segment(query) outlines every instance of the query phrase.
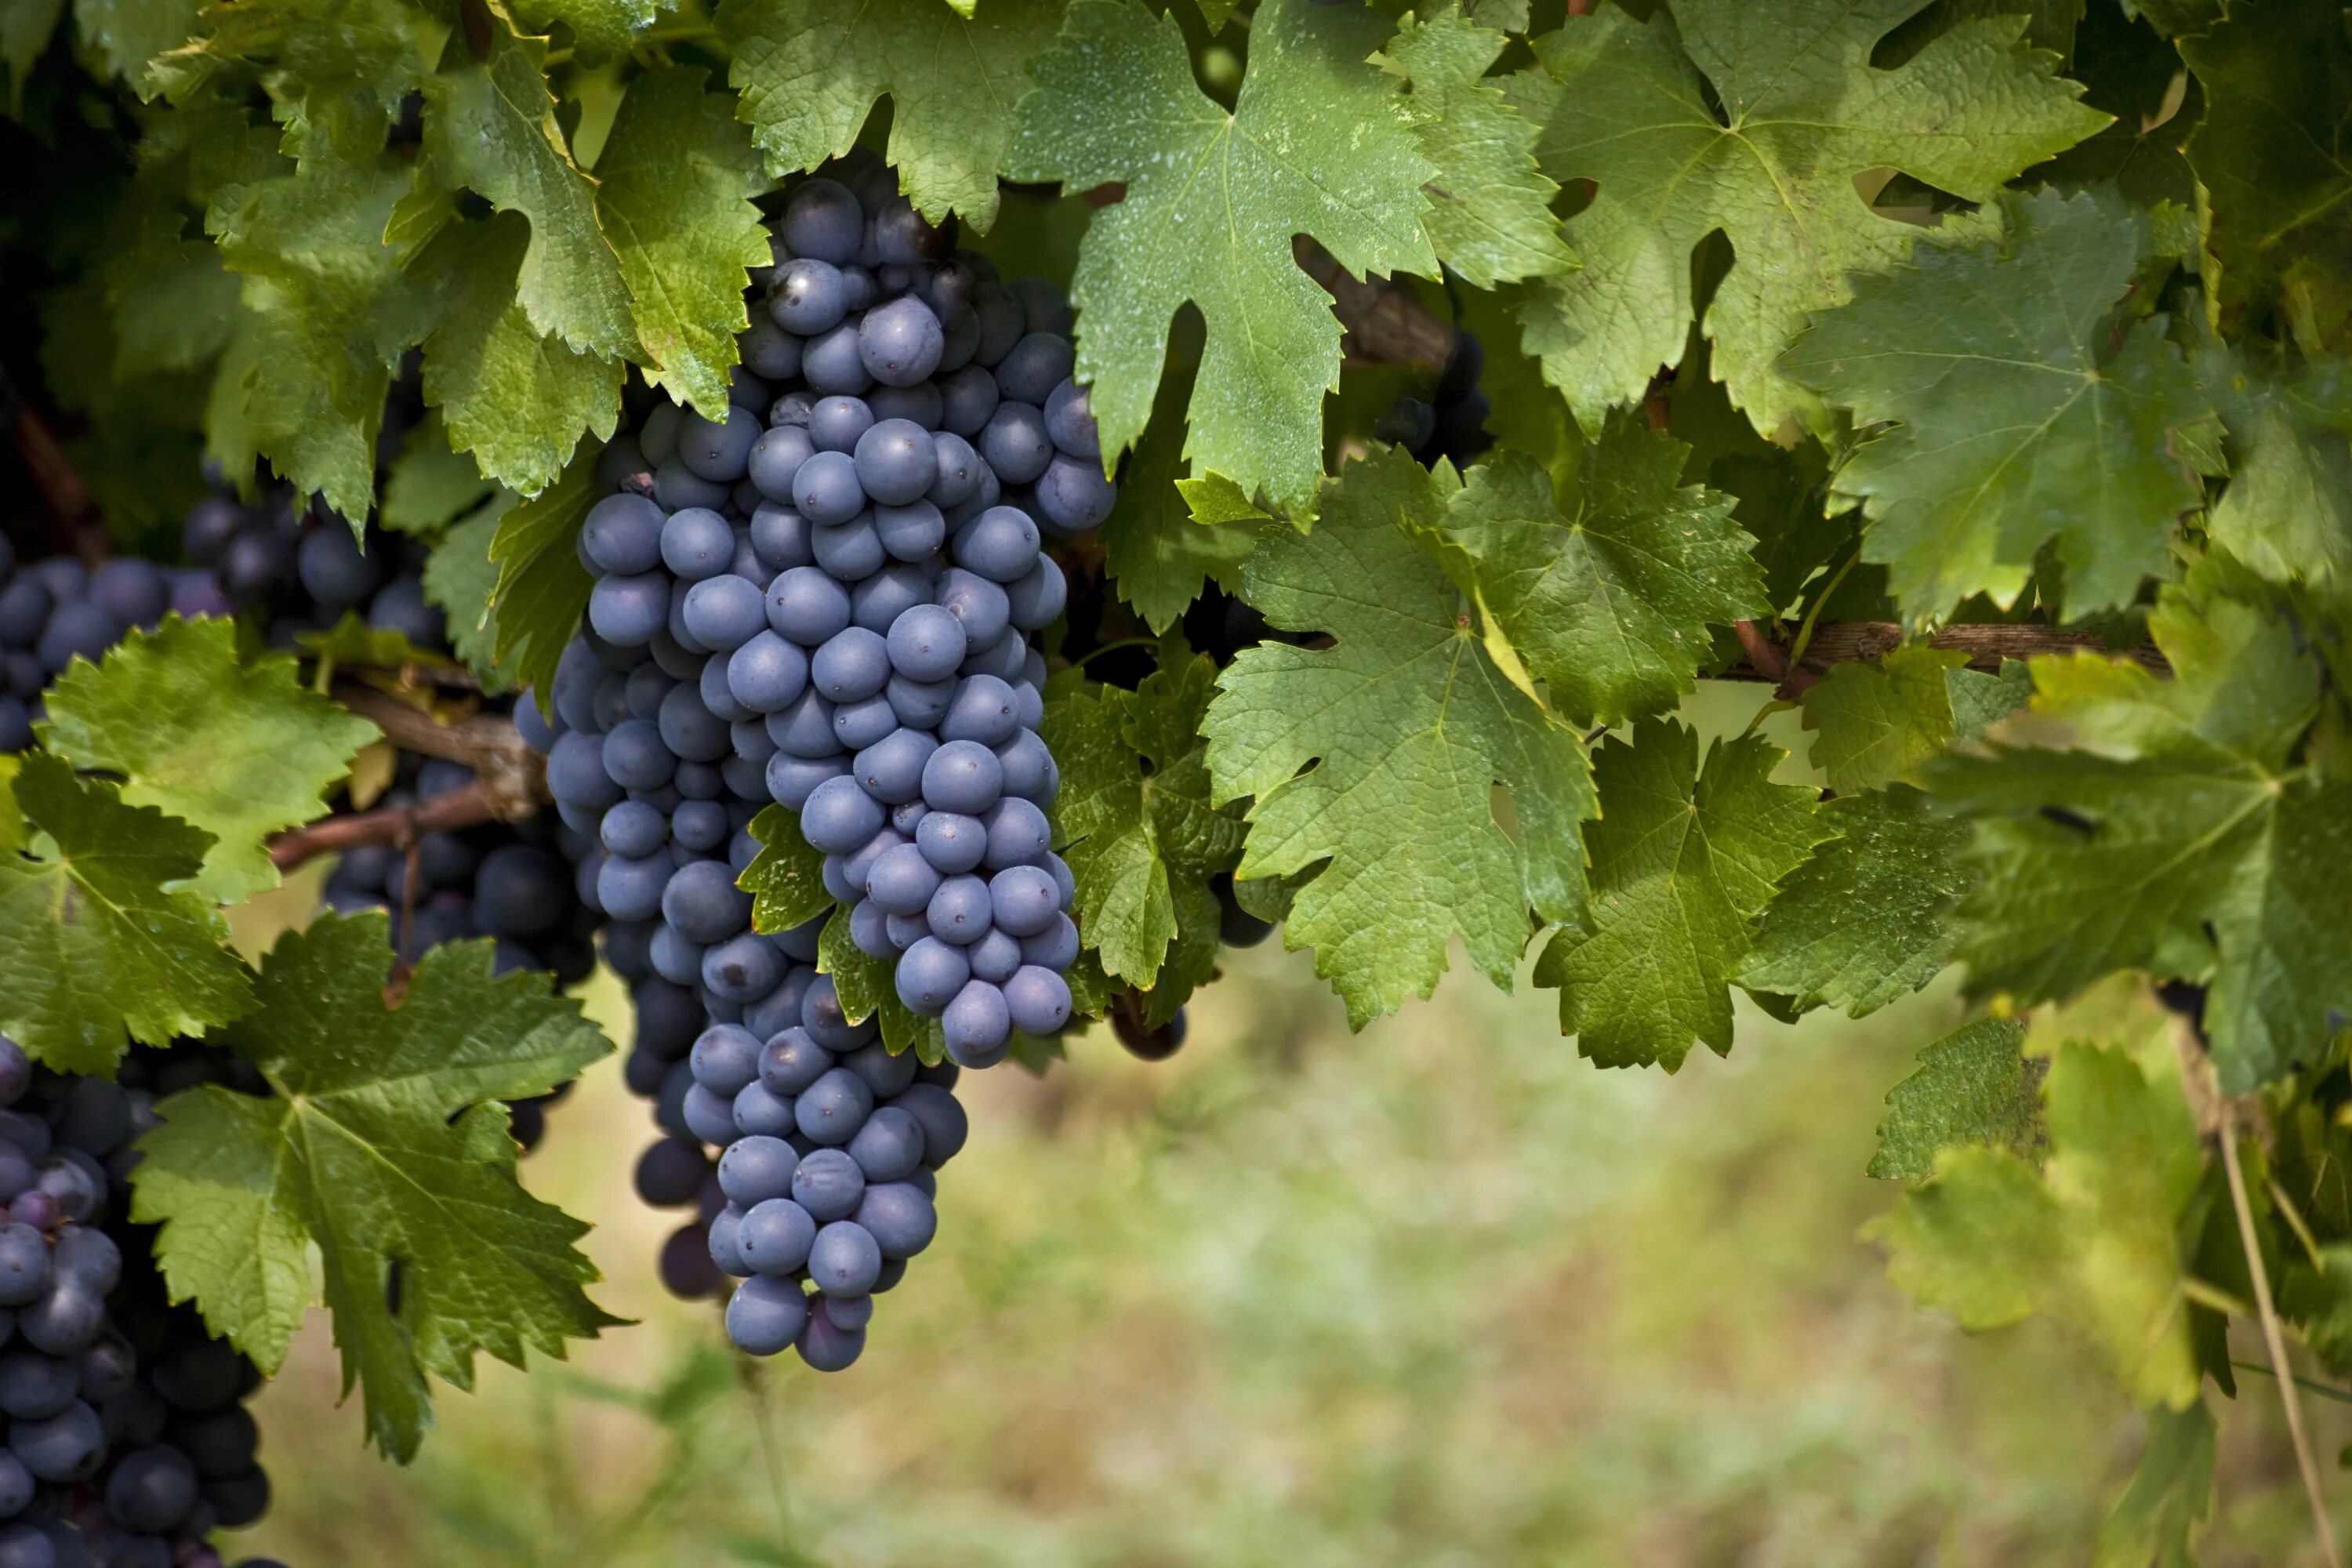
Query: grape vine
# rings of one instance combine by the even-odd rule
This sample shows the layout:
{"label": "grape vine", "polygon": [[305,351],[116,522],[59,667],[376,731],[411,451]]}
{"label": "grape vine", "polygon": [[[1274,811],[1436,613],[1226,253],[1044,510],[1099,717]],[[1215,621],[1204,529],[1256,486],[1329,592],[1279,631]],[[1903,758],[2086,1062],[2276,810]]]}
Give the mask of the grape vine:
{"label": "grape vine", "polygon": [[[2050,1318],[2102,1364],[2149,1436],[2097,1544],[2101,1562],[2184,1562],[2212,1506],[2233,1321],[2262,1352],[2326,1555],[2339,1560],[2298,1388],[2352,1382],[2352,1219],[2332,1174],[2352,1153],[2352,295],[2345,290],[2352,46],[2339,7],[2285,0],[1968,4],[1318,4],[1311,0],[686,0],[675,6],[248,0],[205,8],[57,1],[0,26],[13,189],[0,230],[0,395],[14,464],[0,514],[0,1172],[24,1164],[0,1265],[32,1277],[0,1361],[0,1562],[203,1563],[263,1493],[234,1403],[278,1367],[316,1282],[375,1444],[405,1461],[431,1426],[434,1384],[610,1330],[572,1218],[517,1179],[565,1088],[611,1047],[567,994],[603,964],[635,1005],[623,1079],[650,1108],[637,1194],[686,1218],[649,1266],[749,1352],[846,1369],[954,1204],[967,1070],[1082,1071],[1093,1029],[1160,1061],[1228,951],[1281,932],[1361,1028],[1468,969],[1555,992],[1565,1045],[1599,1068],[1663,1068],[1735,1049],[1738,1011],[1876,1013],[1956,969],[1973,1016],[1887,1089],[1871,1238],[1903,1291],[1974,1331]],[[324,856],[324,909],[248,961],[228,917]],[[1755,721],[1706,746],[1681,710],[1704,682],[1747,682]],[[26,1325],[62,1294],[89,1321],[52,1346]],[[279,1158],[291,1149],[394,1151],[407,1183],[359,1158]],[[194,1363],[223,1388],[191,1405],[163,1386]]]}

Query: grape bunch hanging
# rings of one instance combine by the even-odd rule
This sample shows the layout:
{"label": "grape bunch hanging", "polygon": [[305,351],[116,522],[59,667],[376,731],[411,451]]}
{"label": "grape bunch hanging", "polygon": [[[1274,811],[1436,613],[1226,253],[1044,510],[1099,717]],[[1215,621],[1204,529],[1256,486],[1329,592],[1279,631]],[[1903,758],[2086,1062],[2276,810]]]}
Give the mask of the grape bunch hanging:
{"label": "grape bunch hanging", "polygon": [[[958,1071],[1002,1061],[1018,1031],[1052,1035],[1071,1015],[1065,972],[1079,954],[1070,879],[1045,816],[1059,774],[1042,740],[1044,660],[1028,637],[1062,614],[1066,583],[1043,546],[1099,524],[1113,503],[1085,392],[1075,385],[1067,304],[1047,285],[1007,282],[899,197],[887,170],[871,163],[823,173],[794,188],[772,231],[773,265],[757,274],[729,410],[715,419],[662,405],[605,449],[579,554],[595,578],[583,631],[559,664],[548,717],[521,712],[565,824],[598,841],[581,875],[609,921],[606,953],[633,984],[640,1021],[628,1076],[668,1135],[639,1165],[638,1188],[651,1202],[702,1203],[709,1266],[695,1257],[690,1226],[665,1250],[664,1278],[689,1294],[738,1277],[727,1323],[738,1345],[763,1355],[793,1344],[818,1368],[845,1367],[860,1352],[873,1301],[934,1236],[934,1171],[962,1145],[967,1123],[951,1092]],[[841,911],[785,932],[756,932],[738,878],[760,847],[748,825],[772,801],[794,813]],[[872,1018],[851,1024],[831,979],[812,967],[827,919],[844,919],[859,951],[894,963],[898,999],[940,1026],[948,1060],[930,1068],[883,1046]],[[704,1180],[706,1145],[719,1147],[715,1213]]]}

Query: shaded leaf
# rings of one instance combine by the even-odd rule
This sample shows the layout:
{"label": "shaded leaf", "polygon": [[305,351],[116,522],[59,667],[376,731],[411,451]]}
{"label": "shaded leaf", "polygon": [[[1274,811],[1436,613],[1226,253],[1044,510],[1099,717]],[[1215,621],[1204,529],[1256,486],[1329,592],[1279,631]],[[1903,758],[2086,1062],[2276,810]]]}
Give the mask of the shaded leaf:
{"label": "shaded leaf", "polygon": [[1545,125],[1537,156],[1550,178],[1597,182],[1592,202],[1568,221],[1566,237],[1585,268],[1539,288],[1528,309],[1526,341],[1588,429],[1612,405],[1635,401],[1658,366],[1680,363],[1695,307],[1692,251],[1717,228],[1727,236],[1735,257],[1705,313],[1715,372],[1760,431],[1769,435],[1789,415],[1823,423],[1822,404],[1776,369],[1774,360],[1807,317],[1847,298],[1849,274],[1883,269],[1906,257],[1923,230],[1867,208],[1853,183],[1864,171],[1891,167],[1970,201],[1990,201],[2004,181],[2099,129],[2108,118],[2075,102],[2080,88],[2054,75],[2053,58],[2021,43],[2022,16],[1962,21],[1889,70],[1869,64],[1877,41],[1921,7],[1921,0],[1803,0],[1763,9],[1735,0],[1671,0],[1643,22],[1611,5],[1535,41],[1546,75],[1523,79],[1516,94]]}
{"label": "shaded leaf", "polygon": [[1835,487],[1865,505],[1864,558],[1889,566],[1894,594],[1913,623],[1944,619],[1969,595],[1984,592],[2003,607],[2013,602],[2048,544],[2063,568],[2062,614],[2069,617],[2130,604],[2145,578],[2168,574],[2177,517],[2200,500],[2198,479],[2174,447],[2175,431],[2211,416],[2195,375],[2164,337],[2161,319],[2116,328],[2108,318],[2130,289],[2147,233],[2146,216],[2111,197],[2043,192],[2005,200],[2009,228],[1997,245],[1921,247],[1907,268],[1855,282],[1853,301],[1822,316],[1781,360],[1787,374],[1853,411],[1857,423],[1895,422],[1895,427],[1859,446],[1836,474]]}
{"label": "shaded leaf", "polygon": [[1753,947],[1738,972],[1738,983],[1752,990],[1788,995],[1800,1011],[1830,1005],[1861,1017],[1928,984],[1948,963],[1960,940],[1952,908],[1974,882],[1961,858],[1969,837],[1966,824],[1931,812],[1926,796],[1903,784],[1835,799],[1820,807],[1816,825],[1837,835],[1818,847],[1811,859],[1788,876],[1757,923]]}

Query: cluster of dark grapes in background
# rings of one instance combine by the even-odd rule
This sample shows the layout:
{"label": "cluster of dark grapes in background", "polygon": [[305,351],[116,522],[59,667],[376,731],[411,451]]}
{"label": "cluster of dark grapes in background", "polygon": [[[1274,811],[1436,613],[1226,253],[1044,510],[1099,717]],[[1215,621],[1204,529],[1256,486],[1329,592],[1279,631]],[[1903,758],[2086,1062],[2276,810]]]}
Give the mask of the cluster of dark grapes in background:
{"label": "cluster of dark grapes in background", "polygon": [[[243,1403],[262,1383],[257,1368],[227,1342],[209,1335],[193,1307],[172,1305],[153,1260],[152,1230],[127,1222],[127,1176],[156,1099],[202,1081],[257,1092],[258,1078],[226,1052],[184,1041],[170,1051],[135,1049],[114,1081],[35,1068],[12,1041],[0,1044],[0,1416],[6,1419],[0,1454],[0,1568],[222,1568],[210,1531],[253,1523],[268,1505],[268,1481],[256,1462],[257,1427]],[[278,1568],[251,1558],[241,1568]]]}
{"label": "cluster of dark grapes in background", "polygon": [[1375,426],[1374,435],[1407,450],[1424,466],[1433,466],[1440,458],[1450,459],[1458,469],[1492,447],[1493,439],[1484,426],[1492,406],[1479,387],[1484,367],[1483,343],[1473,334],[1456,330],[1446,363],[1428,400],[1402,396]]}
{"label": "cluster of dark grapes in background", "polygon": [[211,574],[200,569],[164,570],[142,560],[110,560],[94,572],[68,556],[20,563],[9,541],[0,536],[0,752],[20,752],[33,742],[32,724],[42,716],[44,691],[76,656],[99,660],[135,626],[152,627],[171,609],[188,616],[226,612]]}
{"label": "cluster of dark grapes in background", "polygon": [[[962,1145],[967,1122],[951,1091],[959,1069],[1002,1060],[1016,1029],[1049,1036],[1068,1020],[1072,883],[1045,820],[1059,773],[1038,735],[1045,663],[1027,637],[1062,614],[1066,584],[1043,545],[1100,523],[1114,501],[1084,393],[1073,384],[1068,306],[1049,286],[1009,283],[899,198],[888,170],[869,160],[841,164],[797,185],[773,227],[773,264],[756,274],[728,411],[713,419],[660,405],[602,455],[605,489],[579,535],[581,561],[596,577],[583,631],[558,666],[548,718],[518,710],[567,826],[597,837],[580,879],[607,919],[606,958],[633,985],[639,1026],[626,1076],[666,1132],[638,1166],[638,1190],[651,1204],[698,1206],[662,1257],[665,1282],[689,1296],[740,1277],[727,1316],[735,1343],[762,1355],[793,1344],[819,1369],[845,1367],[860,1351],[875,1293],[890,1288],[936,1230],[933,1171]],[[772,801],[795,813],[843,913],[775,934],[754,931],[738,878],[760,847],[747,826]],[[950,1061],[927,1068],[845,1018],[832,980],[812,967],[828,918],[872,958],[892,960],[899,999],[940,1026]]]}

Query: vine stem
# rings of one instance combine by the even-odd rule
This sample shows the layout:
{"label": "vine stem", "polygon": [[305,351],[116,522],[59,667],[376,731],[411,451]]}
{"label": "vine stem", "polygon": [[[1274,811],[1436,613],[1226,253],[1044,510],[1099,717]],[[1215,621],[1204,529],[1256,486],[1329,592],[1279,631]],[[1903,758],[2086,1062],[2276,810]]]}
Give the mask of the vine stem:
{"label": "vine stem", "polygon": [[2233,1108],[2226,1097],[2219,1102],[2219,1140],[2231,1194],[2253,1289],[2258,1318],[2280,1396],[2318,1543],[2329,1568],[2337,1568],[2342,1562],[2327,1510],[2317,1465],[2303,1419],[2294,1377],[2289,1366],[2281,1324],[2274,1305],[2256,1233],[2238,1146]]}
{"label": "vine stem", "polygon": [[510,817],[504,817],[479,779],[471,784],[412,805],[326,818],[275,836],[270,842],[271,861],[281,871],[291,869],[319,856],[372,844],[390,845],[405,850],[425,833],[454,831]]}
{"label": "vine stem", "polygon": [[0,425],[5,426],[54,524],[58,544],[93,568],[112,555],[112,544],[90,489],[45,421],[19,395],[12,378],[0,370]]}
{"label": "vine stem", "polygon": [[447,722],[396,696],[360,683],[338,681],[331,695],[352,712],[373,722],[397,749],[462,763],[474,771],[496,819],[518,820],[534,814],[545,797],[544,764],[507,717],[478,713]]}
{"label": "vine stem", "polygon": [[[2054,653],[2090,652],[2126,658],[2158,675],[2169,673],[2169,664],[2151,642],[2121,650],[2111,649],[2098,635],[2027,624],[1950,625],[1925,639],[1928,647],[1966,653],[1969,668],[1996,672],[2005,660]],[[1878,660],[1904,643],[1904,627],[1890,622],[1827,622],[1812,626],[1800,654],[1806,667]],[[1778,686],[1796,672],[1790,649],[1766,637],[1761,627],[1751,622],[1735,624],[1746,658],[1718,673],[1717,679],[1769,682]]]}

